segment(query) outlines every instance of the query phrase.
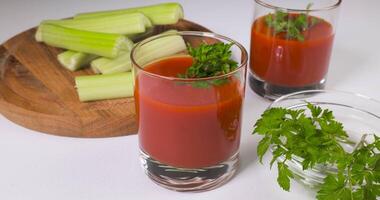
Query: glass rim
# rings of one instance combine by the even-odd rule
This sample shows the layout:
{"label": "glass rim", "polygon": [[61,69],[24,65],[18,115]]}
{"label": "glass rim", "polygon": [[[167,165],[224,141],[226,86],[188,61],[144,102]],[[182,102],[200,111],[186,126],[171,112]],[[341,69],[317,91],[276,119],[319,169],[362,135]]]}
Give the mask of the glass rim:
{"label": "glass rim", "polygon": [[276,10],[281,10],[289,12],[310,12],[325,11],[332,10],[339,7],[342,2],[342,0],[336,0],[336,2],[334,4],[319,8],[312,9],[314,8],[308,9],[296,9],[285,7],[273,5],[269,3],[268,3],[264,0],[255,0],[256,3],[267,8],[273,9]]}
{"label": "glass rim", "polygon": [[[162,79],[173,81],[188,82],[201,81],[205,81],[225,78],[231,76],[246,66],[248,62],[248,53],[244,46],[236,41],[228,37],[214,33],[210,32],[192,31],[179,31],[177,32],[169,33],[152,36],[143,40],[138,43],[132,48],[130,56],[133,67],[137,67],[141,71],[146,74],[150,76]],[[240,63],[236,69],[228,73],[216,76],[200,78],[185,78],[173,77],[161,75],[147,71],[141,66],[137,63],[134,57],[135,51],[142,46],[150,42],[159,38],[166,37],[171,35],[192,36],[207,37],[209,38],[222,39],[232,43],[239,48],[242,54],[242,59]]]}
{"label": "glass rim", "polygon": [[[299,95],[319,94],[323,93],[328,94],[334,93],[337,94],[348,95],[362,99],[379,105],[380,107],[380,100],[374,98],[358,93],[346,91],[336,90],[303,90],[305,91],[294,92],[280,97],[273,101],[267,108],[268,109],[275,107],[276,107],[276,104],[278,104],[282,102],[290,99]],[[379,114],[375,114],[369,111],[363,110],[361,108],[361,111],[363,111],[366,113],[376,117],[376,118],[380,119],[380,115]],[[351,106],[348,107],[357,109],[356,107],[349,105]]]}

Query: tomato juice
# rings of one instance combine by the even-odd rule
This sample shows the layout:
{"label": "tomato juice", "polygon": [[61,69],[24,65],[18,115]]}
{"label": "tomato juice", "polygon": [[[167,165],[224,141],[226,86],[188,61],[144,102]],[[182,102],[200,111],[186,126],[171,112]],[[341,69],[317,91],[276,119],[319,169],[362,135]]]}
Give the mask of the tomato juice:
{"label": "tomato juice", "polygon": [[240,140],[242,106],[244,93],[244,83],[234,76],[229,76],[226,83],[219,85],[210,85],[205,88],[194,87],[191,81],[186,81],[170,80],[170,77],[176,77],[180,74],[184,74],[187,68],[191,66],[193,61],[192,57],[188,56],[177,56],[165,58],[149,64],[144,67],[144,71],[137,73],[135,91],[135,99],[137,112],[139,141],[142,150],[154,159],[162,163],[176,167],[187,168],[198,168],[211,166],[223,162],[238,152]]}
{"label": "tomato juice", "polygon": [[[268,27],[265,21],[265,15],[256,19],[252,25],[251,36],[251,52],[250,67],[252,72],[261,79],[268,83],[275,85],[289,87],[301,87],[319,83],[324,78],[327,73],[333,42],[334,34],[332,24],[322,19],[316,18],[319,22],[302,32],[305,41],[300,41],[286,38],[285,33],[281,33],[275,34],[272,28]],[[309,15],[309,21],[311,19]]]}

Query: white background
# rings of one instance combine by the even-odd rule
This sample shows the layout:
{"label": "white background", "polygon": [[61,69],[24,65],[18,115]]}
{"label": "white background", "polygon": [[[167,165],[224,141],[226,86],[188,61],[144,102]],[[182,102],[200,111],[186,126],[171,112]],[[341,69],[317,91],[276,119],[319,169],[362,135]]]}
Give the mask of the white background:
{"label": "white background", "polygon": [[[61,200],[108,199],[116,200],[137,199],[220,199],[269,199],[288,199],[297,200],[314,199],[314,192],[305,189],[297,183],[293,183],[290,193],[282,191],[277,185],[276,180],[277,173],[276,169],[269,170],[269,165],[262,166],[257,162],[256,147],[259,138],[251,135],[252,126],[269,102],[259,97],[247,88],[241,147],[241,166],[237,174],[229,183],[218,189],[203,193],[178,193],[158,187],[144,175],[138,161],[138,151],[137,136],[132,136],[103,139],[80,139],[52,136],[28,130],[15,124],[0,116],[0,200],[27,199],[37,200],[50,199]],[[380,99],[380,23],[380,0],[344,0],[341,10],[339,22],[327,85],[327,89],[335,89],[361,93],[365,95]],[[98,0],[66,0],[62,1],[44,0],[0,0],[0,44],[14,35],[36,25],[43,19],[67,17],[79,12],[121,8],[150,4],[164,1]],[[186,18],[199,23],[218,33],[234,38],[249,48],[250,25],[253,12],[253,0],[191,0],[181,2],[184,7]]]}

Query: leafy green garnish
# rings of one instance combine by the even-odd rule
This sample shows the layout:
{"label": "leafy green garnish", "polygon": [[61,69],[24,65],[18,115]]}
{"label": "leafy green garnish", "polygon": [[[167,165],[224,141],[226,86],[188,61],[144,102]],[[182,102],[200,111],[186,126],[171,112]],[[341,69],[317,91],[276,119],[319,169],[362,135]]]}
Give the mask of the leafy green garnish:
{"label": "leafy green garnish", "polygon": [[[302,33],[308,29],[319,23],[319,19],[313,16],[309,16],[309,12],[298,14],[291,14],[280,10],[276,10],[275,13],[271,13],[265,16],[265,21],[267,26],[273,29],[275,34],[282,33],[286,33],[286,39],[295,39],[299,41],[304,41],[305,39]],[[307,10],[311,10],[310,9],[312,5],[311,3],[307,5]]]}
{"label": "leafy green garnish", "polygon": [[[194,48],[188,45],[188,53],[192,56],[194,60],[192,65],[187,70],[185,74],[179,74],[178,77],[183,78],[201,78],[217,76],[229,73],[237,68],[238,63],[232,59],[232,52],[230,49],[234,43],[227,44],[220,42],[213,44],[206,44],[204,43],[199,46]],[[229,81],[226,79],[217,79],[219,80],[196,82],[194,82],[195,86],[202,88],[207,88],[210,84],[215,85],[220,85]]]}
{"label": "leafy green garnish", "polygon": [[329,174],[325,179],[325,181],[317,195],[318,200],[346,199],[353,200],[376,200],[380,195],[380,156],[379,152],[380,138],[374,135],[376,141],[368,145],[363,141],[359,143],[359,147],[353,152],[345,157],[346,161],[338,164],[341,164],[338,174]]}
{"label": "leafy green garnish", "polygon": [[[335,120],[332,111],[318,107],[308,103],[307,107],[312,116],[308,116],[305,109],[296,110],[281,108],[272,108],[265,111],[255,125],[254,134],[264,135],[256,150],[261,163],[263,157],[270,147],[273,146],[272,159],[270,163],[271,168],[276,161],[278,168],[278,183],[284,190],[289,191],[290,187],[290,180],[294,178],[294,175],[285,162],[297,156],[303,159],[302,164],[303,170],[312,169],[316,164],[337,166],[338,172],[328,174],[320,188],[317,195],[317,200],[376,200],[380,195],[380,137],[374,135],[374,142],[368,144],[362,140],[352,152],[346,152],[341,145],[346,144],[353,144],[349,139],[341,123]],[[286,158],[280,162],[278,159],[280,157]]]}

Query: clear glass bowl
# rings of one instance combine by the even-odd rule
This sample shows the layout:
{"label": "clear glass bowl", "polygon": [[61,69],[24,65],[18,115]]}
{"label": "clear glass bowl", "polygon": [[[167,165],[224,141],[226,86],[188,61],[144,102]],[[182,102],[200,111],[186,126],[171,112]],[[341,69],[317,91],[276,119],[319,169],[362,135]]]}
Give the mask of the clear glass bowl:
{"label": "clear glass bowl", "polygon": [[[306,109],[306,102],[309,102],[313,104],[332,111],[337,121],[343,123],[344,129],[348,134],[351,140],[355,142],[359,142],[365,134],[380,134],[380,101],[358,94],[340,91],[318,90],[310,90],[308,91],[297,92],[279,98],[272,103],[268,108],[277,107],[281,107],[291,109]],[[327,174],[336,172],[336,167],[329,165],[316,165],[313,169],[307,170],[302,170],[302,158],[298,157],[293,157],[292,159],[287,161],[286,163],[295,176],[296,180],[312,188],[317,188],[322,183]],[[347,145],[343,147],[349,152],[355,148],[355,145]],[[282,162],[285,157],[281,157],[277,159]],[[373,137],[367,137],[368,139]]]}

